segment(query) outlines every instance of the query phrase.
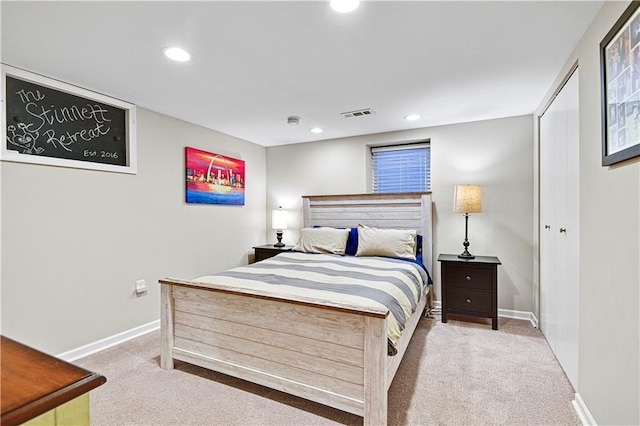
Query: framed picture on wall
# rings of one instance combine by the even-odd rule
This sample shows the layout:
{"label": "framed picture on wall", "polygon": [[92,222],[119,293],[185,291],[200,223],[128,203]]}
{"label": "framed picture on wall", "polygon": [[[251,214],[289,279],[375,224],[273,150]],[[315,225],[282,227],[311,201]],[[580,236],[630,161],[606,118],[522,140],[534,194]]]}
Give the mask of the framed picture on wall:
{"label": "framed picture on wall", "polygon": [[640,5],[640,1],[633,1],[600,43],[602,108],[602,165],[607,166],[640,156]]}
{"label": "framed picture on wall", "polygon": [[186,203],[241,205],[245,205],[245,161],[189,147],[185,147],[186,180]]}
{"label": "framed picture on wall", "polygon": [[136,123],[136,109],[135,105],[95,92],[24,70],[6,65],[0,65],[0,131],[1,137],[0,160],[7,161],[135,174],[137,173]]}

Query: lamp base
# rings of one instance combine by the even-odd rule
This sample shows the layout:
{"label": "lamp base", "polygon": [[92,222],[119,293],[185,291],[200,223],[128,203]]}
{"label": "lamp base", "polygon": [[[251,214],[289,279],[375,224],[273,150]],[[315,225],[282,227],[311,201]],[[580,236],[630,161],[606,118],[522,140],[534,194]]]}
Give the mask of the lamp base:
{"label": "lamp base", "polygon": [[469,214],[465,212],[465,239],[463,243],[464,249],[463,253],[459,254],[457,258],[468,259],[472,259],[476,257],[468,251],[468,248],[470,244],[468,240],[468,220]]}
{"label": "lamp base", "polygon": [[278,242],[274,244],[274,247],[284,247],[285,245],[286,244],[282,243],[283,231],[281,230],[277,230],[276,234]]}
{"label": "lamp base", "polygon": [[469,253],[469,252],[465,250],[464,252],[458,255],[458,258],[467,259],[474,259],[475,257],[476,256]]}

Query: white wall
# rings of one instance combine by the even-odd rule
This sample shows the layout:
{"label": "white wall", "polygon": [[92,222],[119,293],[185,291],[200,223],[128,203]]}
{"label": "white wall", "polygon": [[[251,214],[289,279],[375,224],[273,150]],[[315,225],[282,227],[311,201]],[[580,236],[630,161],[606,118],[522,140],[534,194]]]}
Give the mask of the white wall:
{"label": "white wall", "polygon": [[[470,252],[479,255],[496,255],[504,264],[499,270],[499,308],[532,312],[533,307],[532,267],[533,263],[533,116],[524,116],[355,137],[310,143],[272,147],[267,148],[267,208],[274,208],[281,204],[286,209],[290,210],[291,223],[284,236],[285,243],[294,244],[302,224],[302,195],[357,193],[367,192],[367,173],[368,145],[418,140],[430,138],[432,153],[432,189],[434,204],[434,254],[463,252],[464,219],[462,214],[453,213],[453,188],[455,184],[475,183],[483,185],[483,213],[471,215],[469,221]],[[439,264],[434,265],[437,295],[439,300]],[[269,230],[267,240],[274,239]]]}
{"label": "white wall", "polygon": [[[2,259],[1,283],[2,334],[49,353],[57,354],[159,319],[159,287],[156,280],[166,276],[193,278],[246,263],[252,246],[265,242],[265,148],[251,143],[138,108],[138,174],[134,175],[4,162],[1,171],[2,219],[1,227]],[[184,203],[184,146],[189,146],[245,160],[247,186],[244,206],[198,205]],[[133,293],[137,279],[145,279],[149,288],[147,296],[138,297]]]}
{"label": "white wall", "polygon": [[627,6],[629,2],[606,2],[561,71],[547,96],[547,100],[575,62],[579,62],[580,132],[580,280],[579,367],[578,391],[598,425],[640,425],[640,193],[640,158],[612,167],[601,167],[601,116],[599,44]]}

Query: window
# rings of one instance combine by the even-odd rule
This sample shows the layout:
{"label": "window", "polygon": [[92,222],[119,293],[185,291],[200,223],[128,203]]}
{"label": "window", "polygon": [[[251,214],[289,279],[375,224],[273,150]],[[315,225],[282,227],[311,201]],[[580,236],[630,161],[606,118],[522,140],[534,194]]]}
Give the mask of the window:
{"label": "window", "polygon": [[372,163],[372,189],[374,193],[399,192],[421,192],[430,190],[430,146],[428,142],[377,147],[371,147]]}

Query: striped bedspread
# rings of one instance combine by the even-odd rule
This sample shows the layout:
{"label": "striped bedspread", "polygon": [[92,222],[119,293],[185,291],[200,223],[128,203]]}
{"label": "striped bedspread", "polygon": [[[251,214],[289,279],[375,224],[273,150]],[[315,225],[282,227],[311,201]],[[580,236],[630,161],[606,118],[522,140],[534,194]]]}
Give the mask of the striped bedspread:
{"label": "striped bedspread", "polygon": [[275,295],[288,295],[308,297],[329,302],[342,303],[365,308],[376,308],[385,307],[390,311],[387,319],[390,354],[396,354],[395,346],[408,319],[415,310],[420,299],[426,294],[428,278],[424,270],[416,264],[397,259],[378,257],[362,257],[292,252],[286,252],[251,265],[239,267],[216,274],[198,278],[194,281],[219,284],[245,289],[266,291]]}

